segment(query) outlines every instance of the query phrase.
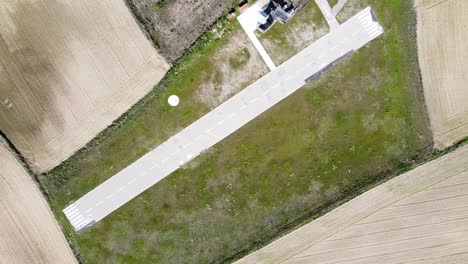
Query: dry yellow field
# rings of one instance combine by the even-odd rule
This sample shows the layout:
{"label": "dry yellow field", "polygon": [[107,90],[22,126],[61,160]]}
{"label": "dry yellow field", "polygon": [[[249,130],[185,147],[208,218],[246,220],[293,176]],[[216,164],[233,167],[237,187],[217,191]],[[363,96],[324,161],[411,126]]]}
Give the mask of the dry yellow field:
{"label": "dry yellow field", "polygon": [[0,128],[21,152],[36,172],[43,172],[51,169],[82,147],[151,90],[154,85],[163,77],[169,66],[150,44],[138,27],[123,0],[92,0],[80,1],[58,0],[1,0],[0,5]]}
{"label": "dry yellow field", "polygon": [[329,264],[333,263],[356,264],[436,263],[453,264],[468,263],[468,144],[454,152],[432,161],[382,184],[328,213],[238,261],[238,263],[312,263]]}
{"label": "dry yellow field", "polygon": [[417,2],[418,24],[418,36],[419,58],[427,107],[434,136],[435,146],[440,149],[447,147],[468,136],[468,51],[467,47],[468,37],[468,1],[462,0],[421,0]]}
{"label": "dry yellow field", "polygon": [[76,263],[74,256],[50,210],[46,201],[31,178],[19,163],[0,141],[0,237],[0,263],[26,263],[30,264],[35,263],[41,264],[50,263]]}

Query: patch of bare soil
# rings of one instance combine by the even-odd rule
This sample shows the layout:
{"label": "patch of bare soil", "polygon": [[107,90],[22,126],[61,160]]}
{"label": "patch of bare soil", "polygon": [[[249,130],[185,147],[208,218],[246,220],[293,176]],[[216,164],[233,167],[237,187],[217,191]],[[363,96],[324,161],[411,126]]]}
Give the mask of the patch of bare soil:
{"label": "patch of bare soil", "polygon": [[268,70],[265,64],[256,50],[242,29],[237,29],[230,38],[229,42],[215,53],[210,60],[214,66],[214,73],[209,77],[208,81],[203,83],[197,92],[201,101],[213,108],[226,100],[265,74]]}
{"label": "patch of bare soil", "polygon": [[241,0],[206,0],[202,1],[192,0],[126,0],[144,29],[157,46],[160,52],[169,62],[173,62],[181,56],[185,50],[191,46],[201,34],[207,30],[212,25],[223,15],[227,13],[229,9],[235,6]]}

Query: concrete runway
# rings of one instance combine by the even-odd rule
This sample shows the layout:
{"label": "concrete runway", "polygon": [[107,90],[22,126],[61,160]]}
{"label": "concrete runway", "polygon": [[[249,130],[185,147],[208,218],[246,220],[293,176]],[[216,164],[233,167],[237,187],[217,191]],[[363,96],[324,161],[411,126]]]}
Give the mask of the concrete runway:
{"label": "concrete runway", "polygon": [[73,203],[63,210],[72,225],[77,232],[82,232],[173,172],[189,161],[231,134],[306,84],[306,80],[310,81],[334,64],[341,58],[352,53],[382,34],[383,30],[376,20],[369,6],[368,7],[309,46],[296,55],[231,98],[121,171]]}

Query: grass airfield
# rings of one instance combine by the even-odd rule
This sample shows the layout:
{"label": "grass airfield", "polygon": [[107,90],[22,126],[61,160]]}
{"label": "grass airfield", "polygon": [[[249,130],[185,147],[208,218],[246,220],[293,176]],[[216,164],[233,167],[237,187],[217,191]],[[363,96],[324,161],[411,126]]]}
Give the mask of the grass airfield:
{"label": "grass airfield", "polygon": [[[360,1],[354,6],[356,13],[365,3],[373,7],[386,32],[384,36],[364,48],[317,80],[285,100],[214,147],[132,201],[82,235],[75,235],[61,211],[69,203],[87,192],[214,107],[268,71],[251,48],[248,57],[243,49],[250,44],[234,45],[246,38],[237,23],[223,20],[196,45],[154,90],[111,128],[105,131],[85,148],[51,172],[40,177],[41,186],[47,191],[54,211],[72,237],[84,260],[91,263],[136,263],[159,262],[184,263],[217,262],[234,259],[331,207],[336,202],[356,194],[366,186],[390,175],[395,175],[431,153],[432,141],[420,95],[421,91],[415,43],[414,10],[411,2],[389,1]],[[167,97],[174,92],[180,96],[181,104],[176,108],[170,108],[166,103]],[[304,10],[297,15],[298,19],[311,13]],[[225,86],[232,87],[229,91],[223,90]],[[315,8],[310,4],[305,8]],[[232,74],[239,78],[231,79]]]}

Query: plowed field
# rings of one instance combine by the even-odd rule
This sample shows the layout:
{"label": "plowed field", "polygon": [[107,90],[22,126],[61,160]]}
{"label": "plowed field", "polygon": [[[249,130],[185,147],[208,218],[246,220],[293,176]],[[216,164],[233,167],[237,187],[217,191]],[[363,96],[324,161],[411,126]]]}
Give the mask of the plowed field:
{"label": "plowed field", "polygon": [[427,107],[433,131],[436,148],[444,148],[468,136],[468,74],[468,50],[466,46],[468,39],[468,1],[460,0],[419,0],[418,5],[418,36],[419,58]]}
{"label": "plowed field", "polygon": [[76,263],[73,255],[45,200],[35,184],[23,168],[3,144],[0,141],[0,259],[0,263]]}
{"label": "plowed field", "polygon": [[73,1],[59,0],[40,1],[34,0],[9,0],[0,2],[0,128],[21,152],[35,171],[42,172],[51,169],[83,146],[141,98],[162,78],[169,66],[156,52],[140,30],[123,0],[114,1],[106,0]]}

